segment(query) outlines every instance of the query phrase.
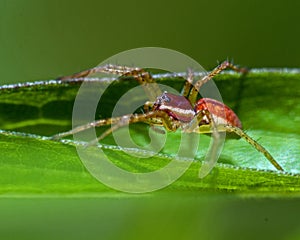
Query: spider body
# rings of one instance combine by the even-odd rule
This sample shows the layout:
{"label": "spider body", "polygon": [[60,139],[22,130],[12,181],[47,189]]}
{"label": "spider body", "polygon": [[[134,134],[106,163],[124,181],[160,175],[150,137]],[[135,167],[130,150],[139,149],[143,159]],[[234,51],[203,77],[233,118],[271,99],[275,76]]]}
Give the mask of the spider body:
{"label": "spider body", "polygon": [[218,66],[201,79],[193,83],[193,76],[190,72],[188,75],[183,88],[182,95],[178,95],[166,92],[162,92],[150,74],[143,69],[111,65],[96,67],[73,75],[60,78],[61,80],[73,78],[84,77],[97,72],[115,74],[122,76],[129,76],[142,85],[150,101],[145,103],[144,108],[144,113],[140,114],[130,114],[118,117],[97,120],[93,122],[75,128],[69,131],[55,135],[52,139],[59,139],[93,127],[98,127],[112,124],[111,128],[107,130],[92,143],[96,143],[121,127],[132,123],[143,122],[153,126],[162,126],[171,131],[175,131],[180,127],[183,132],[190,133],[194,132],[197,133],[211,134],[216,143],[210,156],[212,159],[212,167],[218,159],[220,132],[226,132],[231,135],[234,134],[239,137],[244,139],[256,149],[264,155],[277,170],[283,171],[283,169],[266,149],[242,130],[242,126],[241,122],[233,110],[224,104],[216,100],[208,98],[202,98],[197,100],[200,88],[207,82],[222,71],[228,68],[240,73],[245,73],[245,69],[239,68],[227,61],[225,61]]}
{"label": "spider body", "polygon": [[210,116],[216,124],[225,124],[233,126],[242,129],[242,124],[238,117],[234,112],[234,111],[224,104],[216,100],[209,98],[200,98],[193,107],[186,97],[166,92],[164,92],[161,96],[157,97],[157,99],[153,106],[153,111],[163,111],[167,113],[172,119],[180,122],[181,127],[185,126],[193,120],[197,115],[201,115],[203,118],[199,119],[198,126],[207,125],[211,124]]}

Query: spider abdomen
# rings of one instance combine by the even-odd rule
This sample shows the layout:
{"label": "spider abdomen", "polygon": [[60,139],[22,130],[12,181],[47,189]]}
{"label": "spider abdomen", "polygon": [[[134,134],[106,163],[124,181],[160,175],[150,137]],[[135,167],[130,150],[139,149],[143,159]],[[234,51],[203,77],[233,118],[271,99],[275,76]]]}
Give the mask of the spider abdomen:
{"label": "spider abdomen", "polygon": [[[242,126],[241,122],[238,117],[234,112],[234,111],[224,104],[223,103],[213,99],[207,98],[201,98],[203,99],[199,99],[194,108],[195,112],[198,113],[201,111],[206,112],[206,111],[210,112],[214,120],[217,124],[228,124],[235,127],[242,128]],[[209,121],[207,117],[202,121]],[[209,122],[206,123],[209,124]]]}

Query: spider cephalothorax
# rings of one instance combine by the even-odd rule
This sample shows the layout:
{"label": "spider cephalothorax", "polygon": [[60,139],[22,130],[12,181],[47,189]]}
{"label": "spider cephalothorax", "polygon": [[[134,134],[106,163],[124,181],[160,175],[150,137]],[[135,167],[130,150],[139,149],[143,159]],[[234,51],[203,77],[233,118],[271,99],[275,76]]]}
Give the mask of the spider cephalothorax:
{"label": "spider cephalothorax", "polygon": [[245,73],[244,69],[239,68],[227,61],[226,60],[209,73],[199,80],[193,83],[192,78],[188,77],[186,81],[181,95],[166,92],[162,92],[150,74],[143,69],[119,66],[109,65],[97,67],[69,76],[61,78],[61,80],[88,76],[91,73],[99,72],[116,74],[122,76],[128,76],[132,77],[144,87],[146,95],[148,96],[150,101],[145,103],[144,108],[145,112],[141,114],[130,114],[118,117],[105,119],[100,119],[82,126],[77,127],[67,132],[57,134],[52,138],[59,139],[93,127],[98,127],[106,125],[112,125],[112,127],[106,131],[93,142],[99,141],[114,131],[121,127],[132,123],[143,122],[152,126],[156,125],[165,127],[168,131],[175,131],[180,127],[183,132],[190,133],[194,132],[199,133],[211,133],[214,139],[219,139],[219,132],[225,132],[236,135],[244,139],[267,158],[276,169],[283,171],[283,169],[271,155],[267,150],[243,131],[241,122],[233,110],[222,103],[216,100],[208,98],[202,98],[197,100],[200,88],[207,82],[222,71],[229,68],[237,72]]}
{"label": "spider cephalothorax", "polygon": [[189,122],[194,118],[195,114],[195,112],[190,102],[183,96],[173,94],[171,93],[165,92],[160,96],[159,96],[154,104],[153,110],[156,111],[163,111],[165,112],[171,117],[175,120],[177,120],[184,123]]}

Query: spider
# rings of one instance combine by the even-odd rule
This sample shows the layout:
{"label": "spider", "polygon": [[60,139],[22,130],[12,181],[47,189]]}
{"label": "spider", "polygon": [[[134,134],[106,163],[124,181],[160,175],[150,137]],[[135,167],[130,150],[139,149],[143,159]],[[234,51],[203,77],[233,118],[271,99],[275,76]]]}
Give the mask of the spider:
{"label": "spider", "polygon": [[158,126],[162,126],[169,131],[175,131],[180,128],[183,132],[190,133],[194,132],[199,133],[211,133],[216,142],[219,139],[222,132],[233,133],[239,137],[244,139],[258,151],[262,153],[277,170],[284,171],[279,164],[265,148],[243,131],[241,122],[233,110],[224,104],[216,100],[208,98],[202,98],[197,100],[200,88],[223,70],[230,69],[240,73],[246,73],[247,70],[237,67],[228,61],[224,61],[210,72],[193,84],[193,75],[190,71],[187,75],[181,95],[177,95],[169,92],[162,92],[152,77],[150,73],[141,68],[128,67],[112,65],[108,65],[92,68],[72,75],[59,78],[61,80],[65,80],[74,78],[85,77],[93,73],[107,73],[130,77],[134,79],[142,85],[150,101],[147,101],[144,106],[144,113],[136,114],[130,114],[118,117],[97,120],[84,125],[79,126],[69,131],[54,135],[53,139],[60,139],[66,137],[93,127],[98,127],[108,125],[112,126],[96,139],[92,143],[96,143],[110,134],[119,128],[133,123],[142,122],[146,123],[153,127]]}

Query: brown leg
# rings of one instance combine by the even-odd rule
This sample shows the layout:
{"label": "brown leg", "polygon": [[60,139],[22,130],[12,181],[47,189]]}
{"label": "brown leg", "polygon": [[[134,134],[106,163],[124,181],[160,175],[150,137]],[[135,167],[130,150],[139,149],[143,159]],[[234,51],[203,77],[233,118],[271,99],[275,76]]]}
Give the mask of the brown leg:
{"label": "brown leg", "polygon": [[[201,178],[206,176],[212,168],[216,162],[222,142],[220,137],[220,133],[225,132],[235,133],[235,134],[244,139],[258,151],[262,153],[268,160],[277,170],[284,171],[284,170],[279,164],[265,148],[247,134],[240,128],[229,125],[217,125],[213,120],[213,119],[208,111],[206,112],[200,112],[194,119],[188,129],[186,129],[187,132],[210,133],[212,133],[213,139],[212,146],[211,144],[210,151],[205,158],[206,165],[204,170],[201,169],[199,175]],[[202,120],[205,116],[210,124],[205,124],[198,126]]]}
{"label": "brown leg", "polygon": [[161,95],[162,93],[159,87],[156,83],[154,79],[152,77],[150,73],[140,68],[136,68],[123,66],[109,65],[104,65],[106,66],[101,66],[92,68],[72,75],[59,78],[57,79],[63,80],[86,77],[90,74],[97,73],[99,73],[116,74],[114,75],[133,77],[137,82],[143,86],[144,90],[150,101],[155,101],[157,97]]}
{"label": "brown leg", "polygon": [[192,86],[194,76],[192,70],[190,69],[188,69],[187,76],[187,78],[186,78],[182,92],[182,95],[187,98],[188,98],[188,96]]}
{"label": "brown leg", "polygon": [[239,73],[247,73],[247,69],[243,68],[240,68],[234,65],[228,61],[224,61],[209,73],[201,79],[196,82],[193,86],[190,92],[189,99],[192,104],[196,103],[198,94],[200,89],[203,85],[221,72],[227,69],[231,69]]}
{"label": "brown leg", "polygon": [[107,130],[100,136],[89,144],[90,145],[94,145],[102,139],[109,135],[114,131],[121,127],[126,126],[132,123],[142,122],[150,124],[152,126],[154,125],[163,126],[170,131],[176,131],[176,129],[180,126],[179,122],[173,120],[166,112],[161,111],[158,111],[154,112],[149,112],[145,114],[134,114],[129,116],[129,115],[121,117],[120,120]]}
{"label": "brown leg", "polygon": [[[223,133],[218,130],[218,127],[213,118],[210,112],[208,110],[206,111],[202,111],[197,114],[185,130],[183,131],[188,132],[207,133],[211,133],[212,135],[212,140],[207,154],[206,155],[201,167],[199,171],[199,178],[203,178],[209,174],[214,167],[217,162],[218,159],[221,152],[223,141],[221,140],[225,137],[220,135]],[[209,124],[205,124],[206,121]]]}
{"label": "brown leg", "polygon": [[60,80],[65,80],[77,78],[82,78],[86,77],[91,74],[98,73],[104,73],[111,74],[120,75],[120,76],[130,72],[137,71],[141,71],[141,69],[139,68],[135,68],[123,66],[111,65],[105,65],[103,66],[99,66],[82,71],[68,76],[64,76],[57,79]]}
{"label": "brown leg", "polygon": [[[83,125],[81,125],[75,128],[70,130],[70,131],[59,133],[53,136],[52,137],[53,140],[57,140],[74,134],[80,132],[84,131],[93,127],[97,127],[104,126],[108,125],[115,124],[120,121],[122,117],[115,117],[117,118],[112,118],[97,120],[93,122]],[[131,116],[131,114],[125,116],[129,117]]]}
{"label": "brown leg", "polygon": [[[277,170],[284,171],[284,170],[279,164],[265,148],[247,134],[241,129],[230,125],[218,125],[217,124],[216,129],[219,133],[224,132],[228,132],[237,134],[240,137],[244,139],[258,151],[262,153],[268,160]],[[202,133],[209,133],[210,128],[212,132],[212,127],[209,125],[204,125],[199,128],[200,129],[195,129],[195,132]]]}
{"label": "brown leg", "polygon": [[243,138],[258,151],[262,153],[277,170],[284,171],[284,170],[279,164],[266,149],[242,130],[239,128],[228,125],[225,125],[224,127],[227,132],[232,132]]}
{"label": "brown leg", "polygon": [[98,127],[108,125],[114,125],[106,131],[99,137],[94,141],[97,142],[110,134],[115,130],[121,127],[128,125],[132,123],[143,122],[153,125],[163,126],[170,131],[174,131],[180,126],[179,122],[173,120],[166,112],[160,111],[150,112],[143,114],[131,114],[120,117],[105,119],[98,120],[88,124],[79,126],[69,131],[57,134],[51,138],[55,140],[60,139],[91,128],[94,127]]}

